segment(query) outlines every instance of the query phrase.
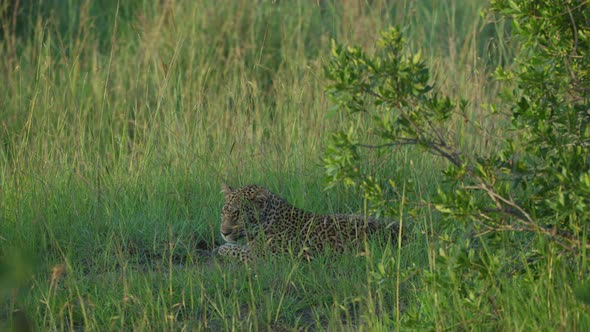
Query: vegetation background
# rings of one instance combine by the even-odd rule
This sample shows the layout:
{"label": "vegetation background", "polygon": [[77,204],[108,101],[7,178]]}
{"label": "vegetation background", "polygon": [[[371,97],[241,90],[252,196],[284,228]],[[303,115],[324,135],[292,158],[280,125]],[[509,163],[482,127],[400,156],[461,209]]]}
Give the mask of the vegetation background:
{"label": "vegetation background", "polygon": [[[407,196],[423,205],[409,207],[399,218],[413,221],[408,241],[400,248],[372,242],[364,256],[320,257],[309,264],[287,256],[249,266],[214,261],[206,253],[222,240],[218,234],[219,215],[223,200],[219,184],[240,185],[254,183],[266,186],[296,205],[315,212],[363,212],[364,202],[356,193],[337,186],[324,192],[322,158],[328,132],[352,125],[332,110],[333,104],[325,97],[323,68],[330,56],[331,39],[370,50],[382,30],[400,25],[412,50],[421,50],[441,91],[450,94],[459,91],[469,98],[468,117],[489,127],[489,136],[478,136],[457,120],[454,130],[465,146],[483,150],[493,148],[493,138],[501,134],[507,124],[490,122],[486,105],[497,102],[502,87],[490,77],[497,65],[510,65],[515,46],[507,40],[509,24],[486,15],[487,2],[467,0],[347,1],[173,1],[23,1],[1,2],[0,69],[0,328],[31,326],[39,330],[298,330],[310,329],[362,330],[588,330],[590,323],[587,305],[575,298],[575,286],[587,277],[586,261],[576,267],[549,246],[536,260],[517,252],[489,253],[467,226],[458,225],[452,235],[439,231],[439,217],[428,205],[439,184],[437,172],[445,167],[443,161],[404,148],[366,160],[373,173],[395,178],[404,189],[400,197],[391,192],[392,201],[403,208]],[[479,269],[465,269],[464,256],[479,263]],[[504,259],[521,264],[502,265]]]}

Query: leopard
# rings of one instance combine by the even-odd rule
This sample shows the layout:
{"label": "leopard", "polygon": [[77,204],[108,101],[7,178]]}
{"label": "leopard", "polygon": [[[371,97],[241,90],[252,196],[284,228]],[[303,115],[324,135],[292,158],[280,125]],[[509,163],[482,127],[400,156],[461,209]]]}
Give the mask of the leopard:
{"label": "leopard", "polygon": [[245,262],[252,262],[256,257],[267,254],[275,255],[291,253],[309,260],[328,249],[335,253],[341,253],[351,247],[361,250],[364,242],[367,238],[385,227],[378,219],[360,214],[316,214],[294,206],[281,197],[264,187],[253,184],[235,188],[222,184],[221,189],[226,203],[222,206],[220,232],[225,243],[215,249],[214,252],[218,257]]}

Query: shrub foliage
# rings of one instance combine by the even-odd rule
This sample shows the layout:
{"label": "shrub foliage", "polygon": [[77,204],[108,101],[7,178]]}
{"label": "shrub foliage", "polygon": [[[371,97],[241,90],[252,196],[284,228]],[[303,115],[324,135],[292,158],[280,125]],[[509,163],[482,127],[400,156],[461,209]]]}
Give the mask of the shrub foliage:
{"label": "shrub foliage", "polygon": [[[394,28],[382,33],[373,54],[369,55],[358,47],[346,47],[334,42],[331,61],[326,67],[326,75],[331,82],[326,91],[336,104],[336,110],[354,118],[359,117],[370,123],[334,133],[325,153],[325,169],[330,184],[341,183],[359,188],[377,210],[382,210],[385,204],[382,185],[385,181],[365,170],[362,157],[365,149],[374,152],[400,145],[416,146],[449,162],[435,206],[449,220],[466,220],[482,233],[513,232],[540,235],[570,254],[579,254],[590,248],[587,242],[588,222],[590,218],[590,81],[589,35],[590,31],[590,4],[586,1],[540,1],[512,0],[508,1],[492,1],[491,17],[508,19],[512,26],[512,37],[519,50],[511,67],[497,69],[494,76],[506,86],[502,103],[491,105],[485,110],[474,110],[459,96],[445,96],[438,90],[420,53],[409,50],[399,30]],[[507,124],[493,148],[481,149],[461,147],[452,129],[459,121],[470,124],[469,115],[474,112],[487,112],[498,121]],[[483,134],[485,128],[473,124]],[[396,209],[388,206],[389,213]]]}

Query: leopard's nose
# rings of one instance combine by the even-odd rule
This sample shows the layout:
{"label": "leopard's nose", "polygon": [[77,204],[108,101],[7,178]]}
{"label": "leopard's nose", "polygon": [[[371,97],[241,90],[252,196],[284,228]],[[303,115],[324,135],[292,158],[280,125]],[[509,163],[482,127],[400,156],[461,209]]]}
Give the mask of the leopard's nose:
{"label": "leopard's nose", "polygon": [[222,230],[221,229],[221,234],[224,236],[226,236],[230,234],[231,234],[231,230],[226,231]]}

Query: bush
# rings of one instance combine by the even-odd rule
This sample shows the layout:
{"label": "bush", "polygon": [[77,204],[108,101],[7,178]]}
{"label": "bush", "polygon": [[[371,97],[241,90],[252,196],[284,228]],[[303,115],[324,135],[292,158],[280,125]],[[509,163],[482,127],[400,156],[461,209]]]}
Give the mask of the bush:
{"label": "bush", "polygon": [[[488,107],[490,114],[510,124],[495,148],[484,151],[464,150],[448,128],[459,119],[468,122],[468,103],[461,98],[442,95],[431,81],[428,69],[419,53],[408,51],[398,28],[383,32],[372,56],[357,47],[345,47],[334,42],[332,59],[326,67],[326,75],[331,82],[326,91],[336,104],[336,109],[352,117],[361,115],[371,121],[368,127],[335,132],[326,150],[325,169],[330,184],[341,183],[359,188],[375,210],[394,212],[395,208],[384,203],[382,183],[387,182],[363,170],[362,149],[377,151],[400,145],[417,146],[447,161],[448,167],[442,177],[452,185],[439,188],[436,208],[449,220],[465,220],[482,233],[513,232],[540,235],[570,255],[584,254],[590,247],[587,236],[590,217],[590,81],[589,33],[590,12],[587,1],[533,2],[523,0],[493,1],[491,15],[509,18],[512,24],[512,37],[520,47],[511,69],[498,68],[495,75],[507,88],[502,103]],[[361,141],[357,137],[371,137],[371,144]]]}

